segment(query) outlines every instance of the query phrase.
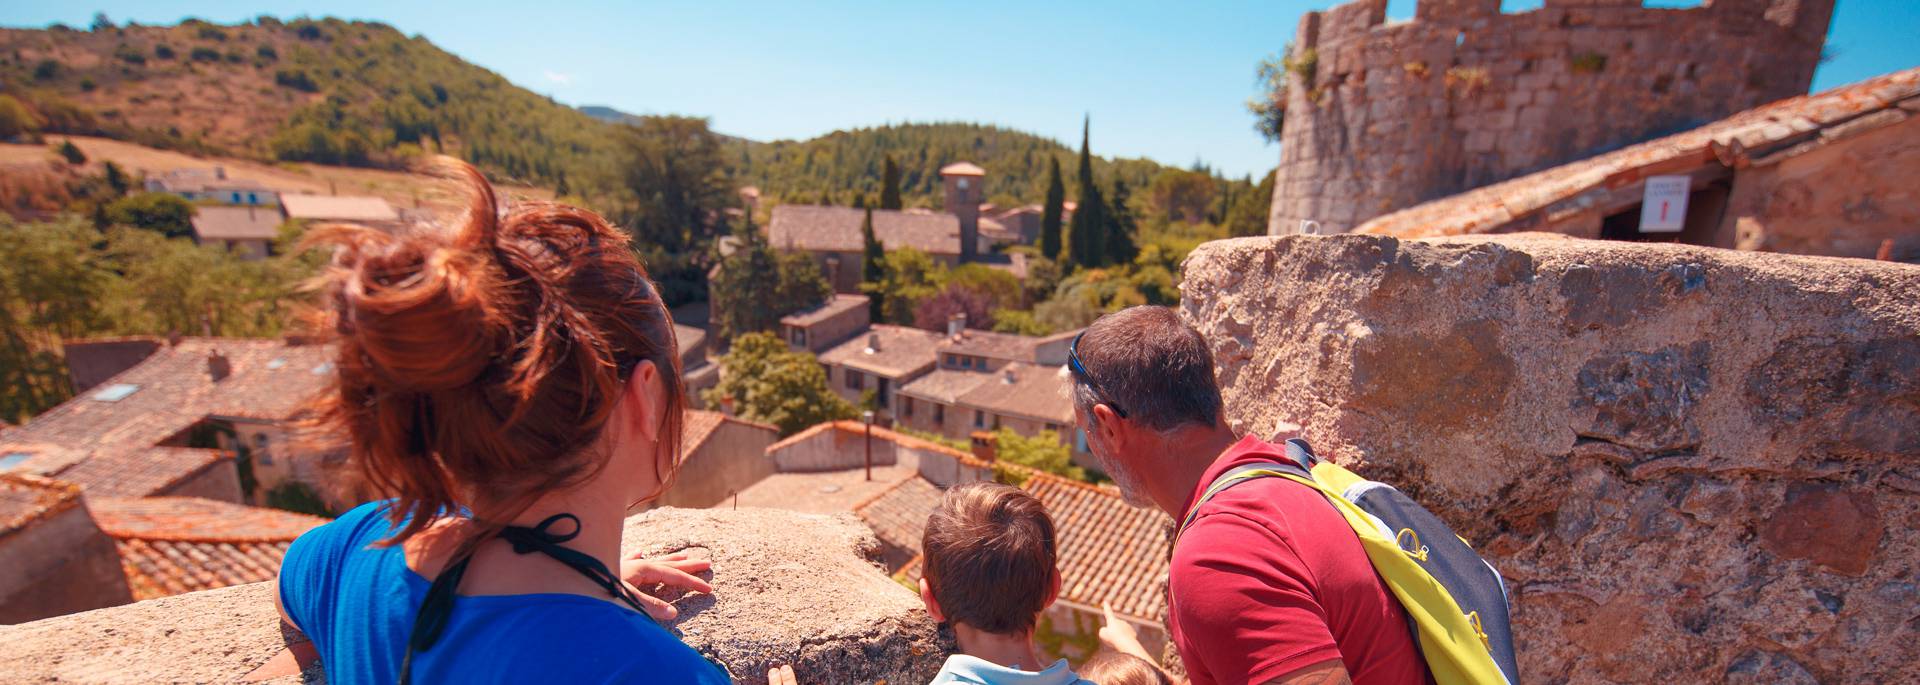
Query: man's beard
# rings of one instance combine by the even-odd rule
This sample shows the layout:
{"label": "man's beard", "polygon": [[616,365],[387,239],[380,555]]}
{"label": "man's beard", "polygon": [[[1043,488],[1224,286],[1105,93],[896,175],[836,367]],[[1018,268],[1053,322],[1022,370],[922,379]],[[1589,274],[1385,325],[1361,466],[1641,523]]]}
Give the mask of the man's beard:
{"label": "man's beard", "polygon": [[1146,494],[1140,480],[1134,472],[1117,461],[1102,457],[1099,450],[1090,450],[1094,458],[1119,489],[1125,502],[1132,507],[1145,509],[1156,506]]}

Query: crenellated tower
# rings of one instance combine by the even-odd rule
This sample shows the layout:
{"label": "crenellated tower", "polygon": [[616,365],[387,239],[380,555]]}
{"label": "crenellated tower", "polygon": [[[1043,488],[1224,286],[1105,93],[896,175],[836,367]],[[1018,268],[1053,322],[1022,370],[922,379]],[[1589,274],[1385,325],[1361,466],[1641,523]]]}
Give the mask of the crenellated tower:
{"label": "crenellated tower", "polygon": [[1269,218],[1269,233],[1341,232],[1388,212],[1700,125],[1767,102],[1806,93],[1821,54],[1835,0],[1711,0],[1693,9],[1644,8],[1640,0],[1546,0],[1540,9],[1503,15],[1499,0],[1420,0],[1413,20],[1386,23],[1386,0],[1358,0],[1302,17],[1293,42],[1281,158]]}

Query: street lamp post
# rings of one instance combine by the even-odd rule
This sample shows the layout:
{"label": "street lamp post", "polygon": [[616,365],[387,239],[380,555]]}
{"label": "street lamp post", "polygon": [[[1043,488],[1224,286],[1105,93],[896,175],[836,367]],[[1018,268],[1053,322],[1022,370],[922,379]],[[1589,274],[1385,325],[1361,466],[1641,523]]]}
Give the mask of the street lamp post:
{"label": "street lamp post", "polygon": [[863,417],[865,424],[865,478],[868,482],[872,480],[871,470],[872,466],[872,430],[875,414],[871,409],[863,412]]}

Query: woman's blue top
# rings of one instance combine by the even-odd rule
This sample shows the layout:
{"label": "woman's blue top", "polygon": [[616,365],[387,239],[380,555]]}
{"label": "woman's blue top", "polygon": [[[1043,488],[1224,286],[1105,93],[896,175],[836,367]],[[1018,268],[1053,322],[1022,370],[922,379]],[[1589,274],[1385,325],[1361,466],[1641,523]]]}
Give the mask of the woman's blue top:
{"label": "woman's blue top", "polygon": [[[539,682],[590,683],[729,683],[723,672],[647,616],[612,602],[580,595],[553,593],[456,597],[447,627],[433,647],[414,655],[412,681],[418,683],[516,683]],[[380,501],[361,506],[299,537],[287,550],[280,573],[279,592],[285,611],[317,648],[328,682],[338,685],[396,683],[411,630],[431,582],[408,568],[402,547],[372,547],[396,531]]]}

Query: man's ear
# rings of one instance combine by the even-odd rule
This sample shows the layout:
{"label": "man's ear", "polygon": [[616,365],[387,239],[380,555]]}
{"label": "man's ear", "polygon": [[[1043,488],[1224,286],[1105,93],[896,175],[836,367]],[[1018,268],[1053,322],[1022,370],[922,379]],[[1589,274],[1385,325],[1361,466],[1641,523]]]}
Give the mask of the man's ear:
{"label": "man's ear", "polygon": [[1111,449],[1119,449],[1122,444],[1120,440],[1123,429],[1120,418],[1106,403],[1094,404],[1092,409],[1094,417],[1093,428],[1101,437],[1103,442]]}
{"label": "man's ear", "polygon": [[925,607],[929,614],[938,622],[944,622],[945,619],[938,603],[931,592],[929,583],[923,576],[919,581],[919,593]]}
{"label": "man's ear", "polygon": [[624,401],[635,410],[628,416],[639,424],[634,427],[647,441],[658,441],[662,427],[667,396],[663,380],[656,365],[649,361],[643,361],[635,366],[626,385]]}

